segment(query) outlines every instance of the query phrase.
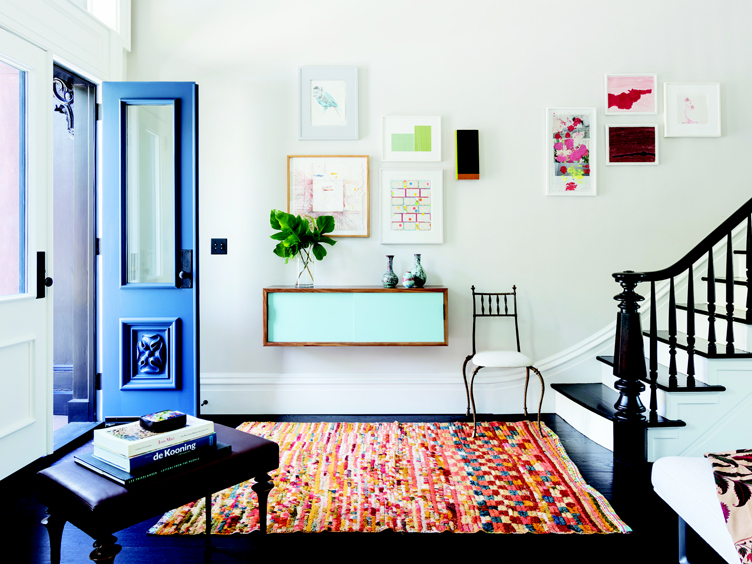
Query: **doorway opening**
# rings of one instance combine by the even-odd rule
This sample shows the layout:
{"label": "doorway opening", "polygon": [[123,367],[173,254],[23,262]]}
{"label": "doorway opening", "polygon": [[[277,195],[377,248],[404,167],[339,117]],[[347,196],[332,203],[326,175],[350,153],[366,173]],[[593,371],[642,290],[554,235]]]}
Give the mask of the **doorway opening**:
{"label": "doorway opening", "polygon": [[54,65],[52,98],[53,110],[53,253],[54,260],[53,355],[53,428],[57,430],[70,423],[95,421],[96,417],[95,397],[96,346],[96,247],[95,189],[96,185],[96,85],[57,65]]}

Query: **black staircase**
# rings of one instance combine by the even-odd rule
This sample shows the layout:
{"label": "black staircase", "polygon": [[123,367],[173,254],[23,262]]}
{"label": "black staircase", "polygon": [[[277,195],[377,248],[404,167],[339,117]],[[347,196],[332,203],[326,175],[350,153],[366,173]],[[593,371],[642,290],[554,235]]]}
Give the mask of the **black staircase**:
{"label": "black staircase", "polygon": [[[612,365],[618,393],[601,384],[552,384],[552,388],[584,407],[612,421],[614,430],[614,460],[630,464],[640,464],[647,460],[647,429],[652,427],[685,426],[684,422],[665,419],[657,413],[657,389],[667,392],[716,392],[726,390],[721,386],[710,386],[695,379],[695,357],[718,358],[752,358],[752,354],[734,345],[733,322],[752,324],[752,289],[748,289],[745,308],[734,308],[734,290],[736,286],[747,286],[752,264],[752,237],[752,199],[745,204],[680,260],[669,268],[652,272],[628,271],[612,274],[624,291],[613,299],[619,301],[619,311],[617,315],[615,352],[613,357],[598,357],[599,361]],[[658,330],[655,295],[657,282],[669,281],[668,330]],[[695,303],[693,266],[707,255],[708,272],[701,280],[707,284],[707,302]],[[638,303],[644,299],[635,292],[636,285],[649,281],[651,302],[649,330],[642,332]],[[716,278],[713,260],[713,246],[726,244],[725,276]],[[732,231],[746,221],[746,250],[733,250]],[[687,275],[686,303],[676,303],[675,278]],[[696,315],[706,316],[708,321],[707,335],[701,338],[695,334]],[[658,342],[667,343],[669,351],[668,367],[658,365]],[[746,258],[744,275],[734,274],[733,254],[744,254]],[[677,309],[686,311],[686,333],[677,331]],[[646,408],[638,396],[648,385],[650,389],[650,405]],[[717,319],[727,321],[725,335],[716,335]],[[686,366],[677,367],[677,350],[686,351]],[[645,357],[643,334],[648,336],[649,358]],[[723,296],[716,296],[716,284],[723,284]]]}

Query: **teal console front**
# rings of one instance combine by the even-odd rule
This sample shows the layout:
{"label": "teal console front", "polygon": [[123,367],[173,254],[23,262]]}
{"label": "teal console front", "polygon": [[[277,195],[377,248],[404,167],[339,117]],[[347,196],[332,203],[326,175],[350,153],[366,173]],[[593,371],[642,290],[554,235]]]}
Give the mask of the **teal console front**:
{"label": "teal console front", "polygon": [[444,346],[448,345],[447,288],[427,287],[416,289],[369,287],[348,287],[302,288],[281,287],[264,289],[264,346]]}

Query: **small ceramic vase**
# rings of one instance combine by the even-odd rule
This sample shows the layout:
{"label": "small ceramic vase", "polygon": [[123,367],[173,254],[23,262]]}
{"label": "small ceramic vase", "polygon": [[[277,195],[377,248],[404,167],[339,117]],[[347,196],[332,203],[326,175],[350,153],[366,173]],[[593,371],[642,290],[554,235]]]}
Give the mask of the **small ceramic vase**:
{"label": "small ceramic vase", "polygon": [[414,263],[413,267],[412,272],[414,279],[416,288],[421,288],[425,285],[427,278],[426,273],[421,264],[420,260],[421,254],[414,254]]}
{"label": "small ceramic vase", "polygon": [[403,276],[402,281],[403,279],[403,284],[405,288],[413,288],[415,285],[414,275],[410,272],[406,272]]}
{"label": "small ceramic vase", "polygon": [[399,279],[393,271],[393,255],[387,255],[388,263],[388,268],[387,272],[383,275],[382,279],[382,283],[384,288],[393,288],[397,286]]}

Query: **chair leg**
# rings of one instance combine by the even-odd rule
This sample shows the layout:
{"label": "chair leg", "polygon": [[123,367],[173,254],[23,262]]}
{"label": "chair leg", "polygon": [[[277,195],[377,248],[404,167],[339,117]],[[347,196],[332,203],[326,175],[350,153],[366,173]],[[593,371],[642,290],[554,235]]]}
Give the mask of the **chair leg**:
{"label": "chair leg", "polygon": [[530,367],[526,367],[526,374],[524,390],[523,405],[524,415],[526,419],[528,416],[527,406],[526,404],[528,387],[529,381],[530,371]]}
{"label": "chair leg", "polygon": [[467,405],[465,417],[469,417],[470,413],[470,394],[466,374],[466,367],[469,361],[472,359],[473,355],[468,355],[465,360],[463,366],[462,373],[465,387],[466,391],[467,401]]}
{"label": "chair leg", "polygon": [[475,376],[482,367],[483,366],[478,366],[473,373],[470,386],[470,398],[472,406],[473,414],[473,429],[472,438],[476,438],[476,409],[473,392]]}
{"label": "chair leg", "polygon": [[536,373],[540,380],[541,384],[541,394],[539,402],[538,413],[538,425],[539,433],[542,434],[541,429],[540,415],[541,415],[542,404],[545,391],[545,385],[544,380],[539,370],[533,366],[530,367],[530,369]]}
{"label": "chair leg", "polygon": [[113,564],[116,556],[120,552],[122,548],[120,545],[116,544],[117,538],[111,535],[97,539],[93,544],[95,550],[90,553],[89,558],[98,564]]}

